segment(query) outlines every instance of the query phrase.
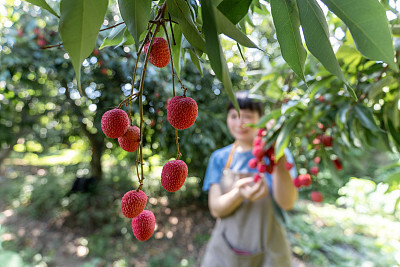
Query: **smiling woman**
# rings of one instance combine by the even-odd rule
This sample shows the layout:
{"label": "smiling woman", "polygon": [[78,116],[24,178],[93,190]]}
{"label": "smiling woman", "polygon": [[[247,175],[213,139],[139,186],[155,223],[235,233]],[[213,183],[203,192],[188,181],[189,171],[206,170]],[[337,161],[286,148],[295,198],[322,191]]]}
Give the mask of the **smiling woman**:
{"label": "smiling woman", "polygon": [[215,266],[291,266],[290,251],[284,228],[278,221],[274,213],[276,209],[290,209],[293,205],[297,198],[297,192],[292,182],[292,176],[296,177],[295,168],[292,168],[292,174],[285,168],[286,156],[281,157],[278,161],[275,170],[270,174],[258,174],[263,179],[254,179],[255,170],[250,168],[248,163],[253,157],[252,151],[253,145],[258,129],[249,127],[248,124],[257,124],[264,110],[263,104],[249,97],[248,92],[239,92],[236,96],[240,109],[240,116],[231,103],[228,106],[227,124],[230,132],[235,139],[235,143],[216,151],[212,154],[208,164],[203,190],[208,191],[209,195],[208,199],[210,212],[217,220],[203,260],[202,266],[206,267]]}

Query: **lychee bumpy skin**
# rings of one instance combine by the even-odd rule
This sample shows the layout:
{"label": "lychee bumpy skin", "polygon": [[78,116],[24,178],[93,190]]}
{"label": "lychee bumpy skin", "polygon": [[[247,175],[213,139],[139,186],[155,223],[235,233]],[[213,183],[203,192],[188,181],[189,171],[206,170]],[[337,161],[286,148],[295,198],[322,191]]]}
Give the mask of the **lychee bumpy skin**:
{"label": "lychee bumpy skin", "polygon": [[126,132],[123,136],[118,138],[118,140],[120,147],[124,150],[128,152],[133,152],[137,150],[139,145],[140,139],[140,129],[136,126],[129,126]]}
{"label": "lychee bumpy skin", "polygon": [[179,96],[175,96],[169,100],[167,108],[167,118],[170,123],[174,128],[182,130],[191,127],[194,123],[197,117],[198,112],[198,108],[197,104],[195,100],[189,97]]}
{"label": "lychee bumpy skin", "polygon": [[135,236],[139,241],[145,241],[149,239],[153,234],[155,229],[155,218],[154,213],[148,210],[145,210],[136,217],[132,219],[132,229]]}
{"label": "lychee bumpy skin", "polygon": [[146,205],[147,201],[147,196],[143,191],[132,190],[125,193],[125,194],[122,199],[121,204],[121,209],[124,216],[128,218],[133,218],[139,215],[144,209]]}
{"label": "lychee bumpy skin", "polygon": [[163,166],[163,167],[161,175],[161,183],[164,189],[170,192],[174,192],[180,189],[184,183],[188,174],[188,170],[187,166],[185,162],[181,160],[173,160],[168,162]]}
{"label": "lychee bumpy skin", "polygon": [[113,109],[104,113],[101,120],[101,127],[103,132],[107,137],[112,138],[118,138],[124,135],[126,132],[128,128],[129,124],[129,118],[126,112],[120,109]]}
{"label": "lychee bumpy skin", "polygon": [[[160,37],[156,37],[153,42],[148,59],[150,63],[159,68],[162,68],[166,66],[170,61],[170,55],[168,45],[168,43],[164,38]],[[144,47],[144,53],[147,54],[150,42],[147,42]]]}

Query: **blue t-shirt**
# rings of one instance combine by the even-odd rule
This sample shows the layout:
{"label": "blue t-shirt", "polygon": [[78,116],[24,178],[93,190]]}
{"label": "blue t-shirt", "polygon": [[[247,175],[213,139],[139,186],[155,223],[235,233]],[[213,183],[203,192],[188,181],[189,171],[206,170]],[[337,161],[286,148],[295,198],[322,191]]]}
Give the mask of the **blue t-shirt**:
{"label": "blue t-shirt", "polygon": [[[213,152],[209,160],[204,181],[203,186],[203,191],[208,191],[211,184],[219,183],[220,180],[227,161],[232,149],[233,144],[217,150]],[[236,172],[243,173],[257,173],[257,168],[252,169],[248,165],[248,161],[253,158],[252,151],[240,152],[235,151],[233,155],[230,167],[231,170]],[[289,161],[293,166],[290,171],[290,173],[293,178],[297,177],[297,173],[293,157],[288,148],[284,150],[288,163]],[[270,192],[272,192],[272,175],[265,172],[268,186],[269,186]],[[267,164],[269,163],[269,159],[265,157],[264,159]]]}

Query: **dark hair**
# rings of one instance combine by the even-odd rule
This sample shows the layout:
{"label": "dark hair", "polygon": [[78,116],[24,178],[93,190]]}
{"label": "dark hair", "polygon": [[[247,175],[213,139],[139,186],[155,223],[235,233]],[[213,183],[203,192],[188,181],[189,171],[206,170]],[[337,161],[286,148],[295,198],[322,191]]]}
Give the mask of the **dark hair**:
{"label": "dark hair", "polygon": [[[247,109],[252,111],[256,111],[260,116],[261,117],[264,113],[265,108],[264,107],[263,103],[260,101],[260,97],[257,97],[257,95],[251,94],[247,91],[240,91],[234,94],[238,102],[240,109]],[[227,112],[228,111],[235,108],[232,102],[233,101],[229,101],[227,108]]]}

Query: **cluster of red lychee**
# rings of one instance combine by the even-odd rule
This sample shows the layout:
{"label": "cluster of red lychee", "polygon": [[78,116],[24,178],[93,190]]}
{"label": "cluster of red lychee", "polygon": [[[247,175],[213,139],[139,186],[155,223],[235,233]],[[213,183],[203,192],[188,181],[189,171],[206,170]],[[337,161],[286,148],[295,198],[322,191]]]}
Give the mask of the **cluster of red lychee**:
{"label": "cluster of red lychee", "polygon": [[[265,148],[265,143],[263,138],[267,133],[267,129],[260,129],[256,137],[253,142],[252,154],[255,157],[249,160],[248,165],[251,168],[257,168],[258,173],[254,175],[254,182],[256,183],[261,177],[261,173],[267,173],[272,174],[275,164],[274,146],[270,146],[269,148]],[[268,162],[264,161],[264,157],[268,157]]]}
{"label": "cluster of red lychee", "polygon": [[[124,216],[128,218],[132,219],[132,229],[136,238],[141,241],[146,241],[151,237],[155,229],[155,217],[152,212],[144,209],[147,202],[147,195],[139,189],[128,191],[123,197],[121,203],[121,209]],[[138,149],[140,142],[140,129],[136,126],[129,126],[129,118],[126,112],[117,108],[108,111],[103,114],[101,122],[101,128],[106,136],[112,138],[118,138],[119,145],[126,151],[133,152]],[[167,118],[170,124],[176,129],[182,130],[191,127],[194,123],[197,117],[198,111],[198,107],[195,100],[185,96],[175,96],[168,101],[167,110]],[[188,168],[184,161],[178,159],[167,162],[163,167],[161,175],[161,184],[166,191],[173,192],[178,191],[183,185],[188,174]],[[149,56],[149,61],[154,65],[158,67],[163,67],[167,65],[170,59],[167,42],[162,38],[155,38]],[[145,52],[147,54],[148,42],[145,47]]]}
{"label": "cluster of red lychee", "polygon": [[118,143],[122,149],[128,152],[133,152],[137,150],[139,145],[140,139],[140,129],[136,126],[129,125],[129,118],[127,113],[121,109],[116,108],[108,111],[103,114],[101,121],[101,127],[103,132],[107,137],[112,138],[118,138]]}

